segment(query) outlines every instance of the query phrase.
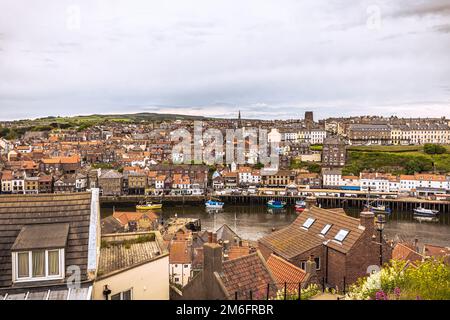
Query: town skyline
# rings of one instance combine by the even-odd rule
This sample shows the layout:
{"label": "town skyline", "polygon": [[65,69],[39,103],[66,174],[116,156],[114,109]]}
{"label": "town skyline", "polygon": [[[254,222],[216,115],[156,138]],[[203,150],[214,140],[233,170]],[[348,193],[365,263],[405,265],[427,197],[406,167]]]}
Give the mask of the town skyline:
{"label": "town skyline", "polygon": [[112,116],[137,115],[141,114],[143,115],[163,117],[186,117],[210,119],[221,119],[230,120],[237,119],[239,113],[242,113],[242,119],[253,121],[272,121],[279,120],[283,121],[290,120],[299,120],[304,119],[304,113],[308,111],[314,112],[315,120],[323,120],[337,118],[349,118],[370,117],[385,118],[396,117],[400,119],[407,119],[411,118],[416,119],[448,119],[450,114],[445,114],[444,112],[435,116],[425,116],[421,115],[415,116],[410,114],[407,116],[402,116],[394,113],[392,114],[368,114],[364,113],[344,115],[344,114],[334,116],[330,114],[323,116],[317,116],[316,110],[313,108],[305,108],[300,112],[291,113],[290,117],[283,117],[277,118],[276,116],[256,118],[258,117],[247,116],[243,110],[238,109],[234,109],[225,115],[211,116],[204,116],[201,112],[195,113],[177,113],[155,112],[127,112],[117,113],[113,112],[109,113],[105,112],[101,113],[73,113],[65,115],[63,114],[46,114],[41,116],[24,118],[2,118],[2,114],[0,110],[0,122],[11,122],[28,120],[32,121],[49,118],[70,118],[96,116]]}

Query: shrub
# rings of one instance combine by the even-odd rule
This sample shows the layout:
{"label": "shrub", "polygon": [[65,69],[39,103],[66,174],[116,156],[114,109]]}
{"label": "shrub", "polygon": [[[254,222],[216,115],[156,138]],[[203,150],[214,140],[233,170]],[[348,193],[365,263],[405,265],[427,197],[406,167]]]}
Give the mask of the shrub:
{"label": "shrub", "polygon": [[450,266],[440,260],[430,259],[423,262],[418,262],[416,267],[407,265],[406,261],[397,261],[393,260],[379,272],[371,275],[366,278],[359,279],[355,285],[351,286],[345,299],[358,300],[365,300],[369,299],[384,300],[391,299],[414,300],[418,299],[433,300],[450,300]]}

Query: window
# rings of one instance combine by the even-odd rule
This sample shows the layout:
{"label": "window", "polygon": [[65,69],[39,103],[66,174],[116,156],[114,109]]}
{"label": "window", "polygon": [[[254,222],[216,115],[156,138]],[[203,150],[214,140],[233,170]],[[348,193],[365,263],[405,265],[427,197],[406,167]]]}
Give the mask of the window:
{"label": "window", "polygon": [[111,296],[111,300],[132,300],[132,289],[130,289],[113,295]]}
{"label": "window", "polygon": [[45,280],[64,279],[64,249],[53,249],[51,250],[40,250],[20,252],[13,252],[14,274],[14,282]]}
{"label": "window", "polygon": [[341,229],[336,235],[334,239],[341,242],[345,239],[349,232],[349,231],[342,229]]}
{"label": "window", "polygon": [[320,270],[320,257],[317,257],[313,260],[315,260],[316,268],[316,270]]}
{"label": "window", "polygon": [[313,218],[308,218],[303,224],[302,226],[308,229],[309,229],[312,224],[314,223],[315,219]]}
{"label": "window", "polygon": [[332,225],[330,224],[326,224],[328,225],[325,225],[323,229],[322,229],[320,233],[323,235],[324,235],[328,232]]}
{"label": "window", "polygon": [[300,263],[300,267],[302,270],[306,270],[306,263],[307,262],[303,261],[301,262]]}
{"label": "window", "polygon": [[188,264],[186,264],[185,263],[184,268],[188,268]]}

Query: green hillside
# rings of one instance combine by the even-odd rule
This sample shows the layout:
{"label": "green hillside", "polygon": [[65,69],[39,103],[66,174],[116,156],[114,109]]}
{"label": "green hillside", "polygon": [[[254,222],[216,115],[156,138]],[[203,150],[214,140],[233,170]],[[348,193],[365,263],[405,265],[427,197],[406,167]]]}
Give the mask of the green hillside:
{"label": "green hillside", "polygon": [[434,170],[440,173],[450,173],[450,146],[446,146],[447,152],[442,154],[428,154],[424,152],[422,146],[360,146],[348,148],[347,158],[347,164],[343,170],[343,174],[358,174],[364,170],[383,172],[387,172],[395,174],[412,174],[415,172],[429,172]]}

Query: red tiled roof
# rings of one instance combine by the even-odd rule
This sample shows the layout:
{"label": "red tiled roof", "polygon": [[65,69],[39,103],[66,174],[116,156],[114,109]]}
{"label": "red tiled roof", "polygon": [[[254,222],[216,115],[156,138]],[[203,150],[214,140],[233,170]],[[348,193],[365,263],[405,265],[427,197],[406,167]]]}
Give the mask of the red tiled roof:
{"label": "red tiled roof", "polygon": [[392,258],[395,260],[402,260],[414,262],[419,261],[421,261],[425,258],[421,254],[417,252],[409,245],[405,243],[397,243],[392,252]]}
{"label": "red tiled roof", "polygon": [[191,247],[189,246],[189,242],[184,240],[175,240],[170,244],[169,251],[169,263],[172,264],[189,264],[192,262]]}
{"label": "red tiled roof", "polygon": [[424,244],[424,255],[433,257],[442,258],[447,258],[447,260],[450,256],[450,247],[445,247],[434,245],[428,244]]}
{"label": "red tiled roof", "polygon": [[282,258],[273,254],[272,253],[267,261],[267,264],[270,270],[279,284],[287,283],[287,289],[292,290],[298,290],[298,284],[302,282],[305,278],[307,274],[305,271]]}
{"label": "red tiled roof", "polygon": [[144,213],[145,212],[122,212],[116,211],[113,213],[113,217],[117,219],[122,225],[126,225],[129,221],[137,221],[144,218],[151,219],[149,220],[154,221],[159,217],[153,212],[149,211]]}
{"label": "red tiled roof", "polygon": [[238,299],[249,299],[251,290],[253,299],[257,299],[259,297],[265,297],[268,284],[270,284],[272,289],[270,295],[272,296],[276,294],[276,288],[275,279],[269,270],[263,258],[259,252],[256,252],[251,254],[223,262],[222,272],[219,275],[222,282],[228,294],[228,299],[234,299],[236,291],[238,294]]}
{"label": "red tiled roof", "polygon": [[228,259],[230,260],[238,258],[249,254],[250,253],[250,249],[249,247],[237,246],[231,246],[228,252]]}

